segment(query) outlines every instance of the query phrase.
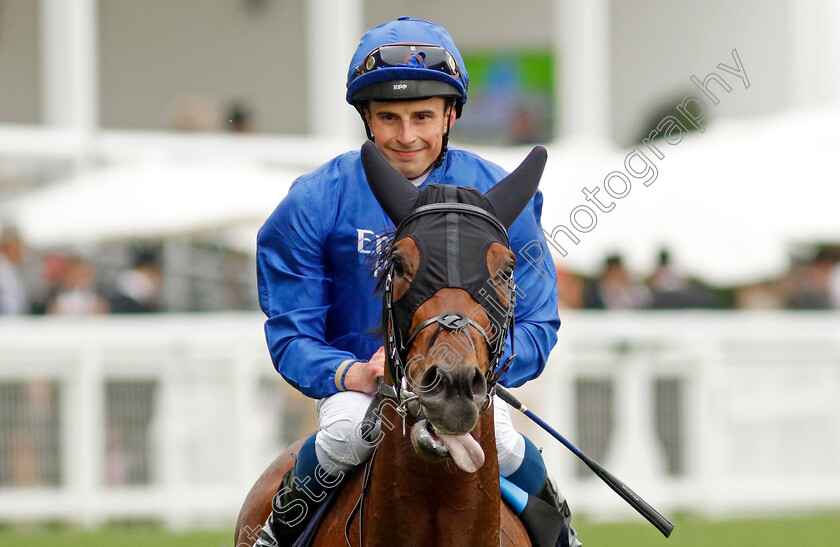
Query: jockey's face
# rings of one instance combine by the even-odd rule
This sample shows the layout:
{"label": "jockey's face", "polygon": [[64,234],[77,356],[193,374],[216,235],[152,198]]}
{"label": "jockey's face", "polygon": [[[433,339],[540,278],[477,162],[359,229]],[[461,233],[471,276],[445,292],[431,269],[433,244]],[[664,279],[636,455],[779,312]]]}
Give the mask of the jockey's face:
{"label": "jockey's face", "polygon": [[377,147],[389,162],[406,178],[412,179],[420,176],[431,166],[441,152],[444,134],[454,123],[455,117],[443,97],[434,97],[422,100],[391,102],[381,102],[371,101],[366,112],[366,118]]}

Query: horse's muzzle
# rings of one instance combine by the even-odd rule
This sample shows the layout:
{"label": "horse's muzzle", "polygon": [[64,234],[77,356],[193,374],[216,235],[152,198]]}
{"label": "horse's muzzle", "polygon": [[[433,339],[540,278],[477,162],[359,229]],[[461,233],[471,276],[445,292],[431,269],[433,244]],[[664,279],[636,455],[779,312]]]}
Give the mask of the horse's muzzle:
{"label": "horse's muzzle", "polygon": [[433,365],[424,372],[419,385],[415,389],[424,414],[436,431],[443,434],[456,435],[468,433],[476,426],[479,414],[487,398],[487,383],[483,372],[476,366],[447,367],[439,365]]}

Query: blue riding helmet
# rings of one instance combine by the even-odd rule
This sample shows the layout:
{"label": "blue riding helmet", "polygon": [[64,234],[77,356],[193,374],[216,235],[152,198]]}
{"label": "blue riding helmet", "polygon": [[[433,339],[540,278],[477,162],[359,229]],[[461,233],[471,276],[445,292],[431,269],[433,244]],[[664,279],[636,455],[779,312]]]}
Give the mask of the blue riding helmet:
{"label": "blue riding helmet", "polygon": [[466,102],[469,77],[461,56],[448,32],[441,26],[424,20],[401,17],[395,21],[390,21],[372,29],[364,34],[350,64],[347,81],[346,101],[355,106],[370,100],[413,100],[439,96],[456,98],[456,113],[460,117],[461,107]]}

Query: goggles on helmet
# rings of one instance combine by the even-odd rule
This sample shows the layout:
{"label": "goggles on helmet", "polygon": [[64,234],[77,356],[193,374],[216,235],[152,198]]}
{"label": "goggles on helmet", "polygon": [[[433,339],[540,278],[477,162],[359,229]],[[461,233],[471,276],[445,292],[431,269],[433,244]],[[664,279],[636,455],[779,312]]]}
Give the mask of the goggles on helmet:
{"label": "goggles on helmet", "polygon": [[457,63],[452,54],[443,47],[425,44],[414,44],[390,44],[378,47],[369,53],[355,70],[353,79],[368,72],[381,68],[410,67],[414,66],[423,67],[427,69],[440,71],[457,79],[461,78]]}

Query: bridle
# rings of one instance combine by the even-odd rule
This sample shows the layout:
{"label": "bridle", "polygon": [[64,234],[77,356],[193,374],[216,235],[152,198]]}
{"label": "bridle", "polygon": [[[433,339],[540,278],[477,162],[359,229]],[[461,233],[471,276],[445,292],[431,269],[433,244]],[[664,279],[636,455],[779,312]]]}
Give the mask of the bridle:
{"label": "bridle", "polygon": [[[384,313],[387,331],[385,347],[386,359],[393,385],[380,381],[378,389],[362,423],[367,425],[363,427],[362,434],[366,441],[371,441],[370,436],[378,417],[379,403],[382,397],[393,399],[398,405],[394,408],[403,419],[403,435],[405,435],[405,423],[409,405],[417,401],[418,397],[409,383],[406,356],[413,343],[422,331],[432,326],[436,329],[427,346],[427,352],[432,349],[441,332],[465,333],[471,348],[476,349],[468,332],[470,328],[475,329],[486,342],[489,352],[489,365],[485,377],[487,388],[487,398],[480,412],[484,412],[490,408],[495,385],[512,364],[516,356],[514,352],[514,311],[516,299],[516,289],[512,274],[505,278],[509,296],[507,307],[495,338],[488,330],[460,311],[447,311],[426,320],[415,327],[407,336],[402,333],[395,322],[393,299],[393,284],[394,268],[393,263],[388,270],[384,282]],[[463,203],[442,202],[419,206],[398,225],[394,241],[407,223],[421,216],[438,213],[453,213],[477,216],[492,224],[504,234],[505,244],[508,249],[507,231],[497,217],[481,207]],[[365,465],[360,495],[345,524],[345,538],[350,546],[349,532],[354,517],[359,516],[359,536],[361,544],[362,532],[361,515],[370,474],[378,447],[378,442]],[[511,354],[500,367],[499,363],[505,349],[505,340],[509,334],[511,341]]]}
{"label": "bridle", "polygon": [[[485,375],[489,397],[496,383],[512,364],[515,357],[513,350],[514,336],[514,313],[516,293],[513,275],[505,276],[509,297],[503,319],[495,336],[470,317],[459,311],[447,311],[423,321],[406,335],[397,327],[394,317],[393,294],[393,265],[390,266],[384,281],[384,314],[386,322],[386,342],[385,346],[386,360],[394,386],[381,385],[385,395],[396,399],[402,407],[416,397],[408,380],[406,354],[421,331],[436,324],[436,329],[426,349],[431,349],[441,332],[466,333],[470,327],[476,330],[487,343],[490,357],[488,370]],[[498,218],[483,208],[469,204],[445,202],[428,204],[417,208],[403,220],[397,228],[397,235],[407,223],[425,215],[445,213],[453,213],[477,216],[493,225],[507,237],[507,231]],[[500,367],[499,363],[505,349],[505,341],[509,332],[511,342],[511,354]],[[475,349],[471,336],[467,335],[471,347]]]}

